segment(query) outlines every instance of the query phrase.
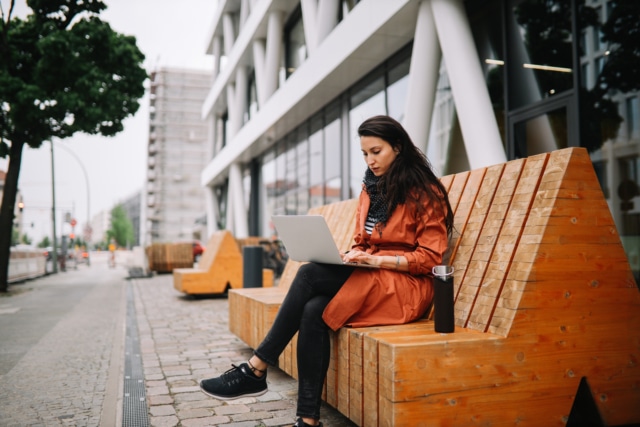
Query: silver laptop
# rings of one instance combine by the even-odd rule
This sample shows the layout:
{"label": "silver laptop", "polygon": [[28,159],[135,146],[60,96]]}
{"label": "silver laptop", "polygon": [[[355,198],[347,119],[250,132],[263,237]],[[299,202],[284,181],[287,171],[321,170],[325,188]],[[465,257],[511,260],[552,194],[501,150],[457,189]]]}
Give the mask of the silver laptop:
{"label": "silver laptop", "polygon": [[345,265],[370,268],[380,268],[372,265],[355,263],[345,263],[342,259],[339,251],[324,217],[320,215],[274,215],[272,220],[278,233],[278,237],[283,243],[289,257],[295,261]]}

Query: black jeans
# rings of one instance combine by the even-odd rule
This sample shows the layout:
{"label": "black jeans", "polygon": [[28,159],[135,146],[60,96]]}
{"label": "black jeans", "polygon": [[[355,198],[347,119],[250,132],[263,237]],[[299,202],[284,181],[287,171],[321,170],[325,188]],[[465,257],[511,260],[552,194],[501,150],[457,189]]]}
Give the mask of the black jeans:
{"label": "black jeans", "polygon": [[299,382],[298,399],[296,416],[320,419],[321,393],[329,364],[330,354],[329,329],[322,319],[323,311],[331,299],[338,291],[354,270],[354,267],[335,265],[308,263],[300,267],[280,308],[271,329],[254,353],[258,358],[271,365],[276,365],[280,355],[297,331],[298,332],[297,357]]}

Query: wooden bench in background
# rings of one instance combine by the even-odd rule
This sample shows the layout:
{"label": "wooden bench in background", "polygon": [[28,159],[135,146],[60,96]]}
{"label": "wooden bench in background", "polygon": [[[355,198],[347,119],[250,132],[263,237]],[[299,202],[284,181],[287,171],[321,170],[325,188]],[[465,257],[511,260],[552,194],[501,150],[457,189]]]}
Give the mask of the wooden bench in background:
{"label": "wooden bench in background", "polygon": [[[229,289],[243,288],[243,272],[242,245],[248,245],[257,244],[257,239],[236,240],[228,229],[214,232],[208,243],[204,252],[201,257],[197,268],[178,268],[173,270],[174,288],[181,292],[191,295],[214,294],[224,294]],[[263,287],[272,287],[274,282],[273,269],[263,268]]]}
{"label": "wooden bench in background", "polygon": [[[405,325],[342,329],[332,335],[332,358],[325,386],[324,399],[360,426],[566,425],[573,416],[572,409],[580,384],[586,384],[605,426],[640,423],[640,294],[586,149],[570,148],[442,178],[455,213],[455,233],[450,246],[450,262],[454,267],[456,332],[451,334],[436,333],[429,318]],[[271,289],[240,289],[229,292],[230,330],[254,349],[270,327],[298,265],[289,260],[279,286]],[[355,209],[354,200],[310,210],[326,216],[342,250],[349,247]],[[279,359],[280,368],[296,378],[296,338]]]}
{"label": "wooden bench in background", "polygon": [[146,247],[145,250],[149,265],[149,270],[159,273],[169,273],[178,268],[185,268],[193,265],[193,254],[192,243],[154,243]]}

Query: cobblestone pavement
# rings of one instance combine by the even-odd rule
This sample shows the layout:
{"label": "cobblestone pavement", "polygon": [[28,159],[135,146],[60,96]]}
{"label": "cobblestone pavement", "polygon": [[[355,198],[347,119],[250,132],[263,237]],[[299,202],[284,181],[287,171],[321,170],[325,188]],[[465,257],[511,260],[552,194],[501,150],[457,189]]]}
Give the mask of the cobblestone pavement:
{"label": "cobblestone pavement", "polygon": [[[218,375],[230,368],[231,363],[241,362],[250,357],[251,351],[245,344],[228,331],[228,306],[226,297],[202,299],[186,296],[173,289],[172,275],[159,275],[149,279],[136,279],[131,281],[133,287],[150,422],[151,426],[215,426],[242,427],[291,426],[295,420],[297,382],[278,369],[270,368],[268,375],[269,392],[262,396],[225,402],[208,397],[198,389],[199,379]],[[352,423],[332,408],[324,405],[321,411],[322,421],[326,427],[352,427]]]}
{"label": "cobblestone pavement", "polygon": [[[195,298],[184,295],[174,289],[171,274],[129,280],[125,267],[108,268],[107,261],[96,256],[91,265],[10,286],[9,293],[0,297],[0,427],[81,426],[128,427],[147,426],[215,426],[240,427],[291,426],[295,420],[297,382],[276,368],[270,368],[268,375],[269,391],[261,397],[225,402],[210,398],[198,389],[199,379],[218,375],[251,356],[251,350],[228,330],[228,302],[226,297]],[[324,405],[321,412],[325,427],[353,427],[352,423],[332,408]],[[137,396],[130,397],[128,392],[130,361],[136,357],[138,384],[141,394],[135,410],[130,409]],[[137,324],[136,352],[131,351],[131,329]]]}

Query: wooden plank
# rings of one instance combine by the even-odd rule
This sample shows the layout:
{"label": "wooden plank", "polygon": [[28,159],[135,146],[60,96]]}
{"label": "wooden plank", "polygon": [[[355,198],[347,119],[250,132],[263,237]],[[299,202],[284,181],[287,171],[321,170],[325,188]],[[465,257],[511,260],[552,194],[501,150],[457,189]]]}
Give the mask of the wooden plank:
{"label": "wooden plank", "polygon": [[339,345],[337,355],[337,366],[338,370],[336,379],[337,391],[337,409],[346,416],[349,417],[350,402],[349,399],[350,374],[349,367],[350,363],[349,338],[349,333],[347,328],[342,328],[337,332]]}
{"label": "wooden plank", "polygon": [[[466,326],[486,268],[487,263],[481,260],[484,251],[491,251],[494,245],[478,246],[478,240],[483,228],[504,169],[504,164],[490,167],[486,169],[476,194],[476,198],[469,213],[465,230],[461,240],[461,245],[469,247],[467,262],[468,266],[462,275],[459,275],[455,292],[455,304],[454,315],[456,325]],[[459,256],[454,259],[454,273],[461,261]],[[456,278],[454,274],[454,284]]]}
{"label": "wooden plank", "polygon": [[472,252],[475,247],[475,240],[471,240],[468,236],[470,227],[468,220],[474,205],[476,196],[487,168],[471,171],[467,180],[455,213],[454,222],[454,227],[459,237],[452,243],[453,247],[451,257],[451,262],[454,267],[454,294],[457,295],[466,270]]}
{"label": "wooden plank", "polygon": [[[490,210],[487,216],[500,225],[496,227],[484,227],[479,238],[479,244],[473,257],[487,261],[478,291],[465,326],[469,328],[481,331],[486,331],[494,311],[497,300],[501,292],[512,260],[513,250],[521,235],[534,192],[530,193],[530,198],[528,202],[513,202],[515,194],[522,193],[519,189],[521,184],[520,177],[523,175],[529,177],[542,175],[541,162],[527,162],[522,159],[507,163],[496,192],[497,196],[492,203]],[[502,323],[501,327],[508,327],[507,323]],[[509,217],[517,219],[508,221]]]}
{"label": "wooden plank", "polygon": [[349,337],[349,351],[350,355],[349,362],[349,418],[357,425],[362,425],[363,421],[363,413],[364,409],[363,402],[363,392],[364,382],[363,377],[364,373],[363,366],[363,333],[357,329],[346,329]]}

